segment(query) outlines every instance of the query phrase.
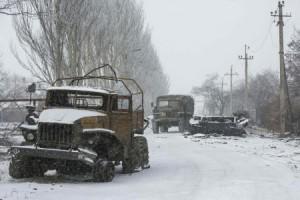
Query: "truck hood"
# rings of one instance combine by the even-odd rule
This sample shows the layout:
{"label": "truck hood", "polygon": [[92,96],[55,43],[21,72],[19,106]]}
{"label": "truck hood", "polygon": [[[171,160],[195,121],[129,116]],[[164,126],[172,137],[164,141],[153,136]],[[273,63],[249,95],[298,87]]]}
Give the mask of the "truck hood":
{"label": "truck hood", "polygon": [[55,109],[49,109],[45,110],[41,113],[39,118],[39,122],[46,123],[55,123],[68,124],[72,124],[77,120],[87,117],[99,117],[106,116],[106,114],[98,112],[85,110],[73,109],[67,109],[57,108]]}

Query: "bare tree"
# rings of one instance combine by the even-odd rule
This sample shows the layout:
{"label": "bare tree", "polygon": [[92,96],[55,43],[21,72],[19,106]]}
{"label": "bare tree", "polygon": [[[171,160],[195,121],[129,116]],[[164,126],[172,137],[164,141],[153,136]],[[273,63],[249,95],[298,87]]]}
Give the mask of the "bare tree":
{"label": "bare tree", "polygon": [[29,59],[25,62],[15,53],[16,57],[21,65],[39,79],[46,82],[51,83],[58,78],[68,76],[82,74],[80,59],[82,50],[81,46],[89,31],[92,21],[87,22],[89,8],[86,5],[86,1],[82,0],[75,1],[75,0],[70,1],[56,0],[50,1],[28,0],[26,6],[18,4],[17,8],[18,8],[20,12],[34,11],[37,17],[33,18],[27,15],[22,15],[15,18],[15,27],[19,41],[24,52]]}
{"label": "bare tree", "polygon": [[256,75],[255,77],[251,78],[249,86],[249,97],[252,108],[252,109],[256,110],[256,120],[258,124],[263,125],[267,124],[269,119],[273,117],[270,110],[269,109],[270,106],[278,96],[279,81],[278,76],[274,71],[267,70],[263,72]]}
{"label": "bare tree", "polygon": [[295,33],[292,39],[288,46],[289,48],[289,52],[287,55],[287,62],[288,66],[287,70],[290,95],[291,102],[292,106],[292,110],[294,119],[294,131],[297,130],[299,135],[300,125],[300,102],[299,104],[300,96],[300,30],[295,30]]}
{"label": "bare tree", "polygon": [[14,11],[16,5],[16,1],[6,0],[0,0],[0,14],[9,15],[15,15],[16,13]]}
{"label": "bare tree", "polygon": [[[90,70],[98,66],[105,64],[110,64],[115,67],[119,75],[136,79],[141,83],[144,90],[151,101],[154,97],[168,92],[168,82],[167,77],[164,73],[158,56],[153,46],[149,29],[145,26],[143,8],[133,0],[92,0],[88,1],[82,0],[51,0],[47,1],[31,0],[27,0],[26,4],[18,4],[17,8],[19,12],[34,12],[36,17],[25,15],[20,15],[15,18],[15,27],[22,49],[25,53],[27,59],[25,59],[15,52],[16,57],[23,67],[31,72],[34,76],[43,81],[51,83],[58,78],[81,75]],[[106,70],[95,72],[99,75],[104,74]],[[101,86],[110,87],[101,82],[98,82]]]}
{"label": "bare tree", "polygon": [[292,98],[293,97],[300,96],[300,30],[296,30],[293,39],[289,44],[289,49],[290,53],[288,53],[288,60],[287,58],[288,64],[288,68],[287,70],[288,74],[289,86]]}
{"label": "bare tree", "polygon": [[224,92],[221,87],[218,81],[219,81],[219,77],[218,75],[214,75],[210,77],[201,85],[203,86],[199,87],[195,87],[192,89],[192,93],[196,95],[200,95],[204,97],[204,105],[206,109],[210,115],[223,115],[224,113],[226,102],[227,102],[225,98],[227,97],[228,99],[228,96],[225,97]]}
{"label": "bare tree", "polygon": [[13,16],[22,15],[27,15],[34,16],[34,13],[28,10],[25,11],[24,9],[23,11],[16,8],[19,6],[25,6],[27,0],[0,0],[0,14]]}
{"label": "bare tree", "polygon": [[12,98],[10,99],[18,98],[22,98],[26,97],[26,90],[27,84],[25,83],[28,83],[33,80],[28,79],[28,80],[24,77],[18,75],[12,74],[14,75],[9,74],[5,71],[1,65],[0,66],[0,99],[5,99]]}

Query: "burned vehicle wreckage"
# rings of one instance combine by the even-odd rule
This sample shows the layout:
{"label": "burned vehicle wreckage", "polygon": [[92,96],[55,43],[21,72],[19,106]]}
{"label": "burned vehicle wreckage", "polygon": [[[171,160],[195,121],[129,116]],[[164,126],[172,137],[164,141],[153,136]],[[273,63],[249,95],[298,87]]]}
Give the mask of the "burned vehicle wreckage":
{"label": "burned vehicle wreckage", "polygon": [[[109,65],[104,65],[93,70],[84,76],[80,77],[59,79],[47,91],[45,109],[41,112],[37,126],[36,138],[33,145],[17,146],[11,147],[10,152],[13,156],[9,166],[9,174],[14,178],[42,177],[47,170],[56,170],[58,174],[75,175],[81,174],[90,175],[94,181],[101,182],[107,182],[113,180],[114,174],[115,166],[122,163],[123,173],[131,173],[138,168],[149,168],[148,153],[148,146],[146,138],[142,136],[145,128],[144,122],[144,109],[143,92],[140,86],[133,79],[123,78],[118,78],[113,68]],[[118,86],[118,92],[106,89],[101,89],[89,87],[81,87],[80,83],[95,82],[95,80],[100,80]],[[112,72],[113,76],[91,76],[96,71],[108,67]],[[69,84],[66,86],[60,86],[64,82]],[[123,89],[123,93],[119,91],[120,85]]]}
{"label": "burned vehicle wreckage", "polygon": [[215,134],[227,136],[243,136],[247,133],[244,129],[245,126],[247,126],[248,120],[246,119],[237,120],[236,117],[226,117],[222,116],[206,117],[195,116],[194,118],[190,120],[190,133],[193,134],[199,133],[206,134]]}
{"label": "burned vehicle wreckage", "polygon": [[153,133],[159,133],[159,129],[162,132],[168,132],[168,128],[174,126],[178,126],[179,132],[189,131],[189,121],[192,117],[194,113],[194,100],[191,96],[181,95],[166,95],[157,97],[156,105],[153,110],[153,114],[152,125]]}

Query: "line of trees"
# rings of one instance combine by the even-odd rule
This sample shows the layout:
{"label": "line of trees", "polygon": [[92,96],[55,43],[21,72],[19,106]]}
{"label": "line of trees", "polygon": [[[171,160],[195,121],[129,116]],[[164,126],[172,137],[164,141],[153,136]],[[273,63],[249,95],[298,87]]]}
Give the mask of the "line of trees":
{"label": "line of trees", "polygon": [[[18,39],[20,44],[20,48],[14,50],[14,54],[21,65],[40,81],[46,82],[50,84],[58,78],[67,77],[80,76],[94,68],[106,64],[110,64],[114,66],[119,76],[133,78],[139,82],[144,90],[147,108],[148,112],[150,109],[150,103],[156,96],[167,93],[169,88],[168,78],[164,73],[157,53],[153,45],[149,28],[145,26],[144,13],[141,5],[137,4],[135,0],[49,0],[45,1],[35,0],[13,0],[13,12],[17,14],[14,18],[14,25]],[[106,71],[97,71],[97,75],[103,75]]]}
{"label": "line of trees", "polygon": [[[274,71],[266,70],[249,78],[249,110],[251,117],[255,120],[258,125],[276,131],[280,130],[279,115],[279,74]],[[293,121],[292,123],[294,126],[293,130],[299,131],[300,125],[300,31],[296,30],[291,42],[288,44],[289,52],[286,57],[288,82],[293,115]],[[220,75],[215,75],[206,79],[200,87],[194,87],[192,91],[195,95],[200,95],[204,97],[205,114],[212,115],[231,115],[230,110],[230,93],[227,91],[223,91],[219,84],[221,79]],[[233,94],[233,112],[238,112],[243,110],[244,98],[244,82],[235,83]]]}
{"label": "line of trees", "polygon": [[192,94],[205,97],[204,101],[204,105],[206,113],[210,115],[223,115],[224,113],[226,104],[228,100],[228,94],[223,92],[222,86],[218,83],[220,83],[220,78],[218,74],[213,74],[213,75],[206,79],[202,85],[201,87],[194,87],[192,90]]}
{"label": "line of trees", "polygon": [[[279,123],[279,112],[278,108],[279,104],[279,97],[278,93],[279,85],[279,80],[278,75],[273,71],[267,70],[257,74],[249,79],[249,100],[248,98],[249,113],[253,119],[257,122],[258,125],[275,130],[277,130]],[[231,115],[234,113],[230,113],[230,91],[222,91],[222,88],[219,83],[221,79],[219,75],[214,75],[213,77],[206,80],[201,87],[194,87],[192,91],[195,95],[200,95],[204,97],[205,114],[210,115]],[[243,112],[244,100],[244,83],[242,80],[241,82],[235,83],[233,91],[233,112]]]}
{"label": "line of trees", "polygon": [[[0,99],[8,99],[25,98],[23,97],[27,96],[26,91],[27,86],[26,83],[29,83],[31,80],[26,79],[26,78],[19,75],[13,74],[13,75],[6,72],[3,68],[1,62],[0,65]],[[4,105],[0,105],[0,109],[2,106]]]}
{"label": "line of trees", "polygon": [[289,52],[287,55],[287,71],[288,79],[289,91],[292,107],[293,120],[295,127],[293,128],[299,130],[300,128],[300,30],[296,30],[291,42],[288,44]]}

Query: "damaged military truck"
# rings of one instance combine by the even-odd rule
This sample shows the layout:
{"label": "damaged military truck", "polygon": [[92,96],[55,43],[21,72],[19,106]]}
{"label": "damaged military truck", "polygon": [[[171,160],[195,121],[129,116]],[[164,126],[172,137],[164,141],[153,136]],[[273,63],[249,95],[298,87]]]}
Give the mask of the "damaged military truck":
{"label": "damaged military truck", "polygon": [[164,96],[160,96],[157,98],[156,105],[153,110],[153,114],[152,125],[153,133],[159,133],[159,131],[164,132],[168,132],[168,128],[173,126],[177,126],[180,132],[189,131],[189,121],[192,117],[194,113],[194,100],[191,96],[181,95],[166,95]]}
{"label": "damaged military truck", "polygon": [[[9,167],[9,174],[14,178],[41,177],[48,170],[55,170],[60,174],[72,175],[87,174],[91,176],[94,181],[101,182],[107,182],[112,181],[115,173],[115,166],[122,163],[123,173],[131,173],[138,168],[144,169],[149,167],[147,139],[141,135],[144,133],[144,109],[143,92],[141,88],[135,80],[124,78],[118,78],[115,72],[111,66],[106,65],[100,67],[81,77],[59,79],[47,90],[47,94],[45,108],[40,115],[38,124],[37,137],[34,145],[28,146],[13,146],[10,150],[12,157]],[[100,80],[108,81],[111,85],[119,85],[123,87],[123,93],[118,87],[118,91],[92,87],[82,87],[87,83],[94,83]],[[104,68],[105,66],[112,70],[112,76],[95,76],[91,75],[95,70]]]}
{"label": "damaged military truck", "polygon": [[190,120],[190,132],[191,134],[195,134],[200,133],[209,135],[210,134],[215,134],[227,136],[242,136],[246,135],[246,132],[243,125],[244,124],[248,122],[247,118],[242,121],[237,121],[236,117],[232,117],[228,116],[229,117],[221,116],[215,116],[207,117],[209,116],[202,117],[198,116],[194,116],[194,118]]}

